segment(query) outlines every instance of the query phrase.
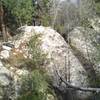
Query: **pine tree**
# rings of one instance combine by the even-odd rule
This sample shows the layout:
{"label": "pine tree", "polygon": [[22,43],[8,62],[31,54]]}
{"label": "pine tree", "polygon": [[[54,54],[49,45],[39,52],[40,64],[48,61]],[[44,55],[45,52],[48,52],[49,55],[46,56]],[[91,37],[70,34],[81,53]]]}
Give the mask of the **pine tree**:
{"label": "pine tree", "polygon": [[15,18],[17,22],[19,25],[20,26],[24,25],[25,24],[30,24],[32,21],[32,16],[34,9],[32,3],[33,3],[32,0],[6,0],[2,2],[4,3],[4,4],[6,8],[7,8],[10,13],[11,11],[11,13]]}

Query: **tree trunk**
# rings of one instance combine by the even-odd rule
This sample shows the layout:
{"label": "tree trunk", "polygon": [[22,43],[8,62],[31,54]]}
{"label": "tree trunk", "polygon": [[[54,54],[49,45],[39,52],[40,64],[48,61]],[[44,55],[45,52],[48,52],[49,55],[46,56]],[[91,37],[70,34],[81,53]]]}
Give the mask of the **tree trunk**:
{"label": "tree trunk", "polygon": [[3,40],[6,41],[7,41],[6,28],[5,29],[4,18],[4,10],[2,5],[2,1],[0,4],[0,20],[1,24],[0,22],[1,26],[1,30],[3,35]]}

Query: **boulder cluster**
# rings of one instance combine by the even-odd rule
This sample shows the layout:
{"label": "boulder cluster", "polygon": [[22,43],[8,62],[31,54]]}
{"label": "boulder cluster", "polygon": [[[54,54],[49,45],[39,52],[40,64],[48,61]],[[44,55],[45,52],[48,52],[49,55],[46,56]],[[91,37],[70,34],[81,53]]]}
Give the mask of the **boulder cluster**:
{"label": "boulder cluster", "polygon": [[[100,72],[99,61],[97,64],[94,60],[95,57],[92,55],[95,55],[97,49],[96,48],[93,44],[95,42],[99,44],[99,40],[98,38],[100,34],[98,32],[98,28],[95,27],[97,26],[93,26],[94,24],[93,20],[91,21],[93,28],[90,29],[88,28],[79,27],[75,28],[71,33],[70,31],[69,38],[70,42],[68,44],[61,35],[50,27],[36,26],[24,26],[18,29],[23,33],[16,40],[5,43],[1,43],[0,50],[0,100],[2,100],[3,97],[4,99],[4,95],[7,94],[11,100],[15,100],[14,99],[18,94],[19,84],[21,80],[20,76],[27,75],[29,74],[29,70],[24,68],[20,68],[20,67],[22,63],[19,61],[16,60],[20,58],[18,57],[21,57],[21,59],[26,59],[31,57],[28,51],[29,51],[27,44],[30,41],[31,37],[35,35],[36,34],[41,34],[41,36],[40,38],[42,43],[41,44],[41,48],[47,55],[48,60],[49,58],[49,63],[41,67],[45,68],[48,73],[53,79],[53,83],[56,87],[57,86],[60,84],[59,88],[64,86],[63,81],[61,84],[56,72],[59,72],[60,76],[66,81],[67,81],[72,85],[82,87],[89,87],[90,85],[89,78],[88,80],[88,75],[89,75],[93,78],[91,79],[95,79],[97,74]],[[88,93],[79,92],[79,91],[75,94],[77,95],[81,98],[87,98],[88,95],[90,95],[90,93],[86,94]],[[94,37],[93,33],[96,33]]]}

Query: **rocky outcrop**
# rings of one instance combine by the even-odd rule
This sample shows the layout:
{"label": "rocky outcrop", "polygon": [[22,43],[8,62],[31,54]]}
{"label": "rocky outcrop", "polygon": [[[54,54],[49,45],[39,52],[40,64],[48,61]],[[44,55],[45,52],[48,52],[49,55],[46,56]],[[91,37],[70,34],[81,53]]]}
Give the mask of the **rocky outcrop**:
{"label": "rocky outcrop", "polygon": [[[26,59],[27,58],[29,57],[28,49],[27,44],[30,41],[31,37],[35,35],[36,34],[41,34],[41,37],[40,37],[42,44],[41,43],[41,48],[43,51],[43,52],[47,54],[47,58],[49,59],[49,63],[48,63],[42,67],[45,68],[48,73],[53,79],[53,84],[60,87],[64,86],[64,83],[61,83],[58,76],[56,72],[60,72],[59,73],[64,80],[69,82],[70,84],[81,87],[88,87],[89,85],[88,79],[88,75],[86,69],[84,69],[83,65],[70,47],[69,44],[67,44],[61,35],[54,30],[49,27],[37,26],[25,26],[18,29],[24,34],[21,34],[17,40],[13,41],[14,46],[13,50],[10,50],[9,53],[10,56],[8,57],[7,58],[8,59],[12,57],[14,57],[16,58],[16,55],[20,55],[21,57]],[[11,62],[7,70],[13,73],[13,79],[17,85],[16,81],[20,80],[20,76],[21,76],[28,73],[29,72],[27,69],[27,71],[22,68],[19,69],[17,65],[18,65],[19,62],[16,63],[16,60],[13,59],[15,58],[12,58]],[[85,41],[81,42],[81,44],[78,43],[80,42],[79,37],[77,40],[77,36],[81,36],[79,35],[75,36],[75,34],[73,34],[73,37],[71,37],[71,43],[77,43],[73,45],[79,50],[83,50],[81,46],[86,43]],[[89,94],[81,92],[77,92],[76,94],[78,94],[78,97],[85,99]],[[86,55],[87,51],[85,50],[84,49],[83,55]],[[94,50],[90,44],[89,43],[85,45],[87,45]],[[19,90],[18,89],[16,84],[15,87],[15,91]],[[7,82],[5,83],[9,84],[9,80],[7,79],[6,78]],[[0,80],[1,81],[3,77],[2,78],[1,77]],[[76,46],[79,44],[80,45],[80,46]],[[2,60],[6,59],[5,58],[3,59],[2,57]],[[87,67],[89,66],[91,65],[87,65]],[[90,51],[87,52],[91,52],[91,49]],[[82,36],[81,39],[83,39]],[[73,39],[74,42],[72,42]],[[78,33],[77,31],[76,33]],[[4,52],[3,54],[5,54]],[[87,57],[86,59],[88,59]],[[84,64],[86,64],[85,62]],[[78,47],[80,48],[77,48]],[[7,65],[7,62],[6,63]]]}
{"label": "rocky outcrop", "polygon": [[[34,34],[41,34],[41,38],[42,42],[41,48],[44,52],[48,54],[47,58],[48,57],[50,61],[50,63],[43,67],[45,67],[45,68],[49,74],[49,75],[53,77],[54,83],[56,85],[60,84],[59,82],[60,82],[58,77],[57,76],[56,69],[65,80],[70,82],[73,85],[77,86],[81,86],[85,87],[89,86],[88,79],[87,75],[88,76],[87,72],[84,68],[82,64],[73,52],[69,45],[67,44],[60,34],[55,31],[49,27],[38,26],[32,27],[34,26],[26,26],[28,27],[24,27],[20,28],[22,29],[24,33],[22,37],[19,38],[19,40],[15,41],[15,46],[16,48],[20,47],[21,44],[23,44],[23,46],[22,51],[25,52],[28,50],[24,48],[26,43],[29,41],[32,36],[34,36]],[[86,94],[84,93],[79,97],[84,98],[86,97]],[[63,83],[61,84],[62,86],[63,84]],[[89,66],[88,64],[87,66]],[[78,43],[79,45],[79,42]]]}
{"label": "rocky outcrop", "polygon": [[[78,60],[80,60],[82,56],[87,60],[87,64],[86,62],[85,67],[86,65],[90,65],[90,68],[94,69],[95,73],[94,72],[94,76],[96,72],[96,74],[99,74],[100,72],[99,62],[97,62],[97,59],[99,54],[98,50],[100,49],[98,49],[99,45],[99,41],[98,39],[100,38],[98,38],[100,34],[96,31],[97,30],[82,27],[78,27],[76,28],[71,32],[70,33],[69,38],[71,47],[73,48],[73,52],[77,51],[75,52],[77,52],[76,57],[77,57],[80,59]],[[83,58],[81,62],[81,63],[85,64],[83,63],[85,62]],[[81,55],[79,58],[78,55],[79,55],[79,51]]]}

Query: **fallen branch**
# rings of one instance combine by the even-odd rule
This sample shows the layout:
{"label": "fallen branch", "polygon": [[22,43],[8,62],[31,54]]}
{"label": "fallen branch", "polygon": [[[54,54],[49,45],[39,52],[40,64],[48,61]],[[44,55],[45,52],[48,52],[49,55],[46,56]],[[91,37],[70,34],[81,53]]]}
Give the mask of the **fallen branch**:
{"label": "fallen branch", "polygon": [[61,81],[65,84],[67,84],[65,85],[69,88],[73,88],[73,89],[82,91],[87,92],[94,92],[99,93],[100,92],[100,88],[93,88],[89,87],[83,88],[85,87],[80,87],[72,85],[68,82],[65,81],[61,76],[57,70],[56,71],[56,72]]}

